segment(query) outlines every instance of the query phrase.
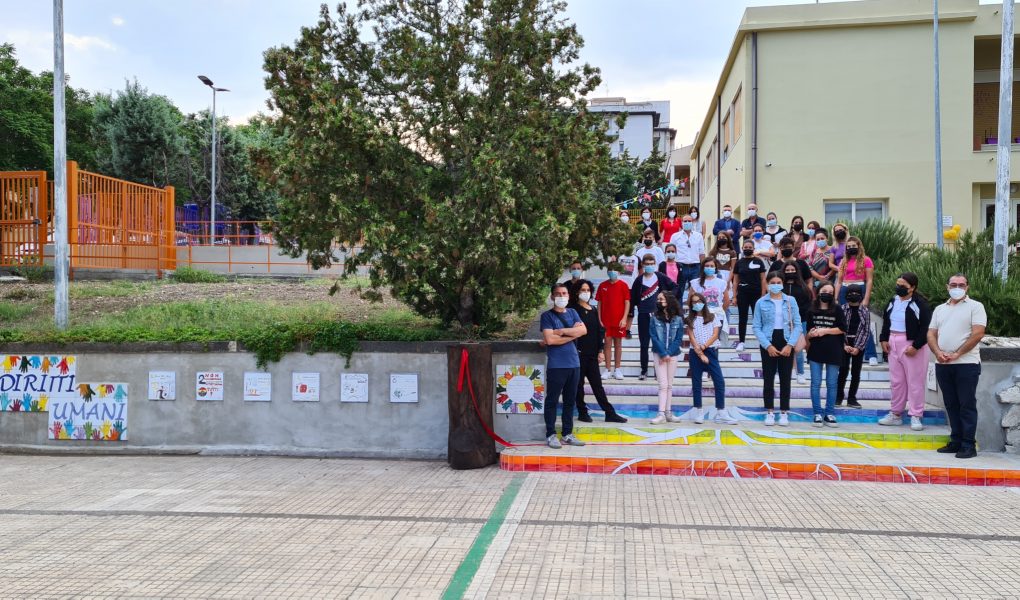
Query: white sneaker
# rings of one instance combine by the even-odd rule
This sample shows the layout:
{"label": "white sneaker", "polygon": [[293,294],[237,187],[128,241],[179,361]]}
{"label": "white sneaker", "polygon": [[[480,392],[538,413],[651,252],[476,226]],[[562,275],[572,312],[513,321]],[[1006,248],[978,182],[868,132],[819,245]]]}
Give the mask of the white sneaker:
{"label": "white sneaker", "polygon": [[677,416],[671,411],[667,411],[666,414],[666,418],[668,422],[673,423],[681,422],[681,418]]}
{"label": "white sneaker", "polygon": [[806,385],[807,381],[804,374],[798,374],[796,380],[798,385]]}
{"label": "white sneaker", "polygon": [[745,346],[744,343],[738,343],[736,346],[736,351],[738,352],[742,352],[745,350]]}
{"label": "white sneaker", "polygon": [[661,424],[666,422],[667,420],[665,412],[659,411],[656,417],[650,420],[650,424],[655,425]]}
{"label": "white sneaker", "polygon": [[575,446],[585,446],[586,444],[571,433],[566,436],[564,436],[562,442],[565,444]]}
{"label": "white sneaker", "polygon": [[924,426],[921,417],[913,416],[911,418],[911,423],[910,428],[915,431],[920,431],[924,429]]}
{"label": "white sneaker", "polygon": [[548,447],[554,449],[558,449],[562,448],[562,445],[558,438],[556,434],[555,434],[548,437],[547,440]]}
{"label": "white sneaker", "polygon": [[764,426],[775,426],[775,419],[774,413],[770,412],[765,415]]}
{"label": "white sneaker", "polygon": [[724,409],[717,410],[714,420],[715,423],[720,424],[734,425],[738,423],[737,419],[736,419],[728,413],[728,410],[724,408]]}
{"label": "white sneaker", "polygon": [[619,367],[615,372],[613,376],[616,380],[623,380],[624,376],[622,371]]}
{"label": "white sneaker", "polygon": [[704,424],[704,410],[701,408],[694,408],[692,414],[692,420],[697,424]]}
{"label": "white sneaker", "polygon": [[879,425],[888,426],[898,426],[903,424],[902,416],[890,412],[877,421]]}
{"label": "white sneaker", "polygon": [[868,360],[869,365],[872,366],[876,366],[878,365],[878,361],[876,357],[873,357]]}
{"label": "white sneaker", "polygon": [[781,426],[785,427],[789,426],[789,419],[787,413],[781,413],[778,421],[778,425]]}
{"label": "white sneaker", "polygon": [[709,374],[707,371],[703,371],[702,378],[703,381],[707,381],[709,378]]}
{"label": "white sneaker", "polygon": [[603,380],[607,380],[611,377],[611,373],[608,369],[604,368],[601,371],[600,375]]}

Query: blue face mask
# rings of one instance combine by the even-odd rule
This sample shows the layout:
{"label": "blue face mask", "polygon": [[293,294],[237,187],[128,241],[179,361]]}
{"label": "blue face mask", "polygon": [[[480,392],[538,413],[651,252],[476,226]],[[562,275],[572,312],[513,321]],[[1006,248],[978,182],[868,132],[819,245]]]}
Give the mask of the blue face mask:
{"label": "blue face mask", "polygon": [[806,230],[806,234],[808,238],[812,238],[815,234],[815,229],[811,228],[810,228]]}
{"label": "blue face mask", "polygon": [[571,270],[570,273],[572,278],[576,279],[580,278],[582,274],[582,270]]}
{"label": "blue face mask", "polygon": [[815,244],[817,248],[822,249],[826,248],[827,244],[826,240],[817,240]]}
{"label": "blue face mask", "polygon": [[684,221],[686,222],[683,222],[683,230],[688,232],[692,230],[693,228],[693,223],[688,221]]}
{"label": "blue face mask", "polygon": [[704,274],[707,276],[714,276],[716,273],[716,268],[712,267],[705,267],[704,270]]}
{"label": "blue face mask", "polygon": [[757,240],[762,238],[763,237],[763,233],[761,232],[754,232],[753,234],[753,238]]}
{"label": "blue face mask", "polygon": [[703,302],[697,302],[692,305],[692,310],[693,308],[694,312],[699,313],[704,309],[705,305]]}
{"label": "blue face mask", "polygon": [[783,288],[783,284],[779,283],[774,284],[768,284],[768,289],[771,294],[778,294],[782,292]]}
{"label": "blue face mask", "polygon": [[615,281],[619,278],[619,273],[616,271],[611,270],[607,272],[607,275],[610,281]]}
{"label": "blue face mask", "polygon": [[775,220],[769,220],[768,219],[767,224],[769,227],[773,227],[777,225],[777,221]]}
{"label": "blue face mask", "polygon": [[644,265],[643,268],[644,273],[649,274],[650,274],[654,273],[656,269],[655,265]]}
{"label": "blue face mask", "polygon": [[668,260],[672,260],[676,258],[676,252],[666,252],[665,255]]}

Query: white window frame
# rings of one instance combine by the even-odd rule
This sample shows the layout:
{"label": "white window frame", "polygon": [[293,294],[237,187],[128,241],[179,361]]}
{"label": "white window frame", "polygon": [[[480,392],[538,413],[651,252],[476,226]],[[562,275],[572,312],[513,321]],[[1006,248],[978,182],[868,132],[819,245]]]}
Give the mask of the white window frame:
{"label": "white window frame", "polygon": [[860,198],[856,199],[827,199],[823,200],[823,216],[827,213],[826,207],[830,204],[851,204],[851,215],[850,220],[852,224],[858,222],[857,215],[857,205],[860,203],[867,203],[872,204],[877,203],[882,205],[882,213],[881,218],[888,218],[888,198]]}
{"label": "white window frame", "polygon": [[[981,207],[979,217],[979,224],[981,230],[987,229],[985,218],[989,207],[994,206],[996,202],[994,199],[983,199],[981,202]],[[1017,222],[1017,216],[1020,211],[1020,198],[1010,198],[1010,216],[1008,222],[1011,229]]]}

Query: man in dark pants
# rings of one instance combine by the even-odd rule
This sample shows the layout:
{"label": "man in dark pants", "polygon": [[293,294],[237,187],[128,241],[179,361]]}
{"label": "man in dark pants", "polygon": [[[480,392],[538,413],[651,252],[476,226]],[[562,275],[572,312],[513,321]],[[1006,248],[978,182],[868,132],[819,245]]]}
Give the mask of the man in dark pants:
{"label": "man in dark pants", "polygon": [[563,397],[562,424],[562,443],[579,446],[586,445],[572,434],[575,399],[580,373],[580,360],[574,340],[585,335],[588,331],[576,311],[567,307],[569,300],[569,290],[563,282],[552,285],[551,294],[554,307],[541,314],[540,327],[543,335],[542,344],[546,347],[547,357],[546,380],[546,402],[544,408],[547,443],[550,448],[557,449],[563,447],[555,431],[557,409],[561,393]]}
{"label": "man in dark pants", "polygon": [[[644,380],[648,375],[649,349],[651,340],[650,335],[650,323],[651,315],[657,311],[656,303],[658,294],[665,291],[675,291],[676,287],[671,279],[662,273],[657,271],[657,262],[655,257],[649,254],[642,258],[642,271],[636,275],[631,288],[631,306],[637,311],[640,352],[640,370],[639,379]],[[627,330],[631,327],[633,316],[628,315]]]}
{"label": "man in dark pants", "polygon": [[954,453],[957,458],[965,459],[976,456],[976,442],[975,438],[978,414],[976,404],[976,389],[981,369],[978,345],[985,333],[987,318],[983,305],[967,296],[968,280],[964,274],[959,273],[950,277],[947,287],[951,299],[937,307],[933,314],[927,336],[928,344],[936,359],[936,379],[942,394],[951,431],[949,443],[937,451],[941,453]]}

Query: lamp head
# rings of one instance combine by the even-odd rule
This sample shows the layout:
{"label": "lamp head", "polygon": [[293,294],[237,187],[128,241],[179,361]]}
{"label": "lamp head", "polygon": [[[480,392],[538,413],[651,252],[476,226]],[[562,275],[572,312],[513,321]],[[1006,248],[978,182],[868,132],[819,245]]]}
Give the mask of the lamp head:
{"label": "lamp head", "polygon": [[213,86],[213,82],[207,77],[203,75],[199,75],[198,78],[204,84],[211,87]]}

